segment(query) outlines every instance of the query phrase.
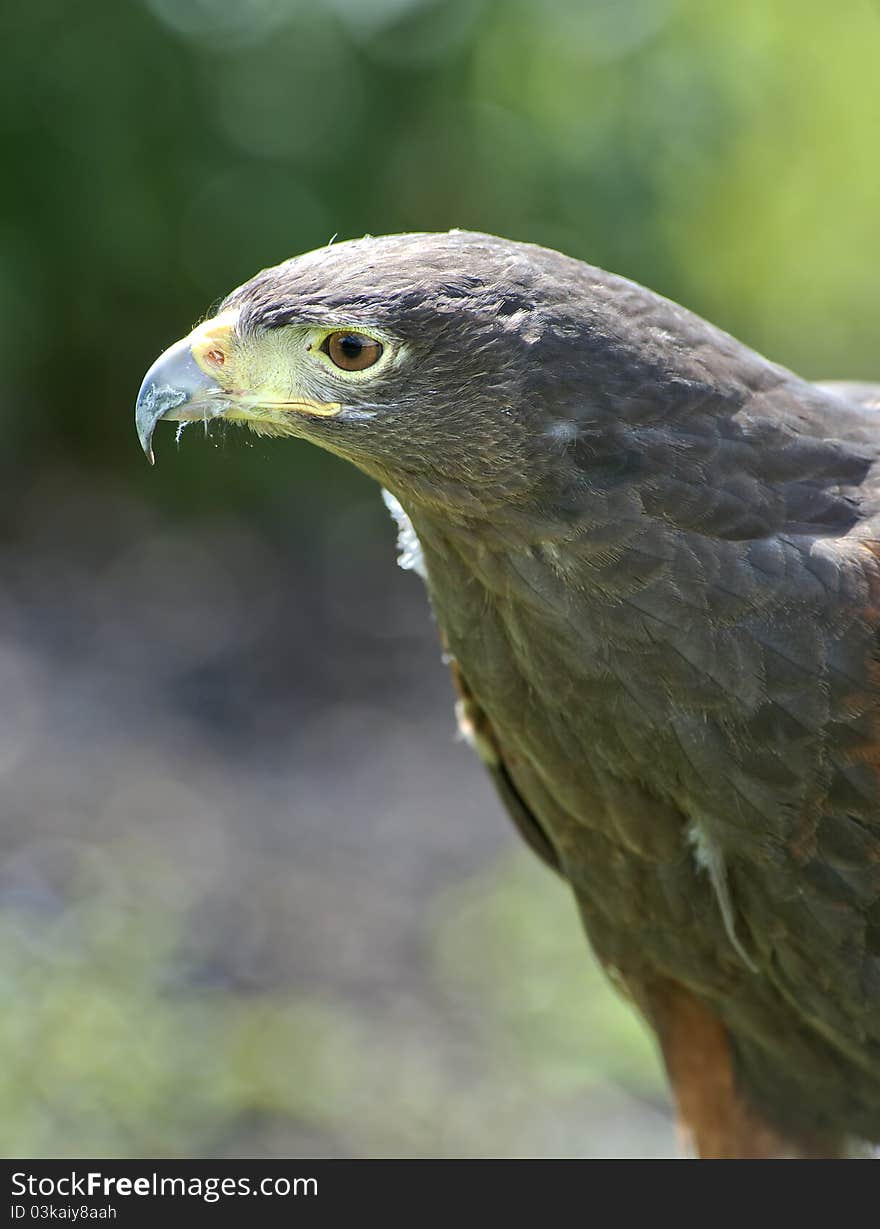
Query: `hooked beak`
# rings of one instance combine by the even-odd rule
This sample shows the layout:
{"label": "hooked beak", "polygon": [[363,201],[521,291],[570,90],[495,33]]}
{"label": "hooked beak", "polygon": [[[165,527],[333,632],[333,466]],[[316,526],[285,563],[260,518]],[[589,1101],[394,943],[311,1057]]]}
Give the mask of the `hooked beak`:
{"label": "hooked beak", "polygon": [[239,360],[236,332],[237,310],[231,309],[197,326],[190,334],[167,349],[150,368],[139,390],[135,410],[135,422],[140,443],[150,463],[154,463],[152,439],[156,424],[162,419],[181,422],[210,420],[221,417],[247,423],[254,428],[277,434],[294,434],[292,424],[298,417],[333,418],[343,410],[342,403],[320,401],[305,395],[291,397],[286,390],[276,391],[268,384],[258,381],[253,388],[253,377]]}
{"label": "hooked beak", "polygon": [[135,408],[135,422],[140,443],[151,465],[155,461],[152,445],[152,438],[157,422],[163,418],[179,421],[208,420],[222,415],[229,405],[229,395],[211,375],[201,367],[194,358],[191,334],[165,350],[149,369],[140,387]]}

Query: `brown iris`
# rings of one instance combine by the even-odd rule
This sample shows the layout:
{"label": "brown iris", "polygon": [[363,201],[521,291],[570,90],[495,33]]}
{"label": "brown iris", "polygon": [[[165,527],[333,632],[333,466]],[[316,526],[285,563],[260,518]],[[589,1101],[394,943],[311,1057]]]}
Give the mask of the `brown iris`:
{"label": "brown iris", "polygon": [[370,367],[376,363],[382,354],[383,348],[381,344],[372,338],[363,334],[354,332],[339,331],[328,335],[320,347],[340,369],[348,371],[360,371]]}

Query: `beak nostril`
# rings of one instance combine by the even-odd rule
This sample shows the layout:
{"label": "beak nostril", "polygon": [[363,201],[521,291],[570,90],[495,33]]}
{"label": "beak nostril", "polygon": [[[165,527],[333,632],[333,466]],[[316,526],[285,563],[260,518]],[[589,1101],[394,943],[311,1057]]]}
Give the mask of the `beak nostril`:
{"label": "beak nostril", "polygon": [[207,361],[213,365],[221,367],[225,364],[226,358],[225,354],[222,350],[216,349],[210,349],[205,356]]}

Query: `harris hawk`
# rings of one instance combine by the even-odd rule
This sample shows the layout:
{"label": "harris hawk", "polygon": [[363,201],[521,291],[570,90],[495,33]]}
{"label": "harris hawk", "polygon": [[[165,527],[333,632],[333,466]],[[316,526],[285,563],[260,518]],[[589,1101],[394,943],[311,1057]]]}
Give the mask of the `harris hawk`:
{"label": "harris hawk", "polygon": [[137,399],[136,426],[147,455],[158,420],[232,419],[263,435],[301,437],[352,462],[380,482],[399,525],[404,559],[424,576],[460,694],[459,718],[526,841],[571,886],[599,961],[658,1037],[686,1142],[701,1157],[836,1156],[880,1133],[880,386],[805,381],[674,303],[634,283],[550,250],[472,232],[367,238],[328,246],[258,273],[150,368]]}

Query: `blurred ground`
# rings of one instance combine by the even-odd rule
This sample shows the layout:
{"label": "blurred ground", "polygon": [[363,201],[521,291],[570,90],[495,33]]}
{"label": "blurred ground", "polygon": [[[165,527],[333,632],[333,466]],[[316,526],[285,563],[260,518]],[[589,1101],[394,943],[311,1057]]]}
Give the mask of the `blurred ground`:
{"label": "blurred ground", "polygon": [[[328,516],[312,568],[229,519],[181,525],[113,490],[83,491],[58,472],[51,483],[54,516],[40,490],[33,509],[41,541],[3,553],[4,600],[0,617],[0,768],[6,820],[0,876],[0,976],[6,987],[0,1049],[7,1058],[0,1081],[0,1151],[4,1155],[568,1155],[667,1154],[671,1138],[648,1044],[591,967],[568,894],[518,844],[474,758],[454,740],[449,688],[419,582],[393,565],[393,532],[372,490]],[[175,462],[169,430],[161,463]]]}
{"label": "blurred ground", "polygon": [[673,1143],[655,1058],[640,1029],[591,964],[567,893],[520,846],[472,755],[454,741],[451,698],[420,584],[394,567],[393,529],[372,485],[338,462],[300,445],[188,431],[176,451],[171,429],[157,431],[158,469],[145,466],[133,434],[132,399],[151,359],[254,270],[331,238],[462,225],[556,246],[670,294],[806,376],[877,379],[880,94],[876,88],[880,11],[871,0],[837,8],[814,0],[748,0],[729,6],[682,0],[100,0],[72,12],[64,0],[0,6],[0,159],[0,493],[0,1153],[7,1155],[669,1155]]}

